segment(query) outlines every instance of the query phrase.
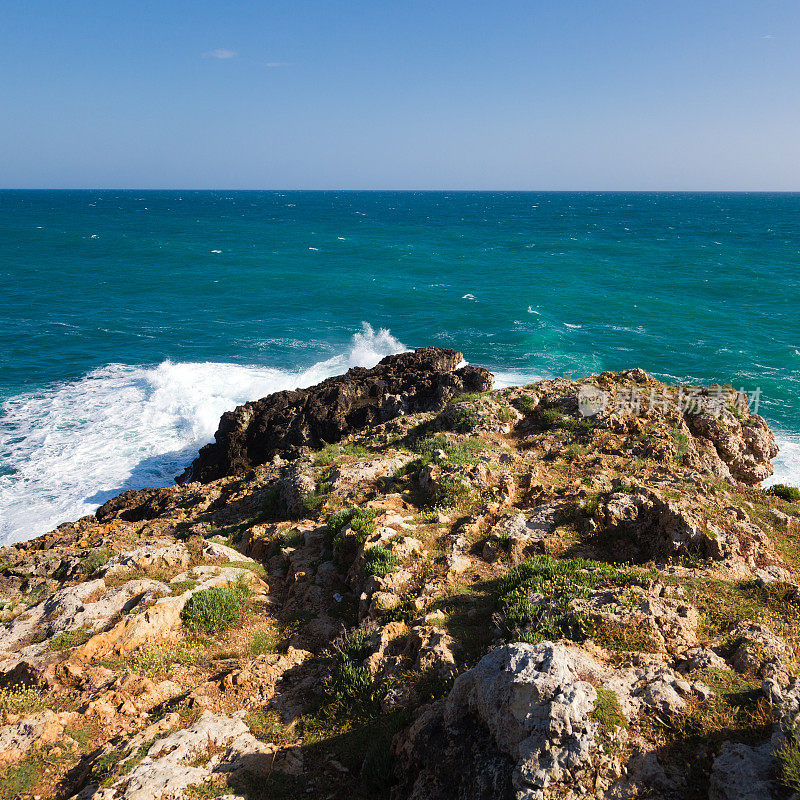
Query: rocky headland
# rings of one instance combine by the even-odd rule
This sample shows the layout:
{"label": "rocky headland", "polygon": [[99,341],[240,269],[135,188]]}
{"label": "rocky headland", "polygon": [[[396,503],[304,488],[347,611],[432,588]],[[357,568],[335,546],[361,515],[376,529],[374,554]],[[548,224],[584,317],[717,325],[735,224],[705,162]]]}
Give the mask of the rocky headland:
{"label": "rocky headland", "polygon": [[173,487],[121,493],[90,516],[0,552],[0,798],[99,800],[345,798],[408,800],[552,800],[556,798],[778,800],[800,791],[800,584],[800,493],[790,487],[760,488],[778,448],[769,427],[729,385],[690,389],[664,385],[639,369],[493,391],[489,372],[465,365],[457,351],[424,347],[306,389],[272,395],[223,414],[216,436]]}

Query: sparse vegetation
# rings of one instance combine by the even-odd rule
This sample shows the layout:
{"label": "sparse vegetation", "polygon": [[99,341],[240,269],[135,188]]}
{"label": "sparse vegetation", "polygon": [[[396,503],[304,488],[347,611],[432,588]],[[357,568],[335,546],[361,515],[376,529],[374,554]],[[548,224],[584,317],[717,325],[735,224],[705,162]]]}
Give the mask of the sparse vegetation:
{"label": "sparse vegetation", "polygon": [[173,665],[191,666],[204,664],[207,658],[204,648],[198,644],[185,641],[180,641],[173,643],[167,643],[156,645],[146,645],[138,649],[130,662],[126,662],[127,669],[136,674],[140,674],[151,678],[159,675],[166,674]]}
{"label": "sparse vegetation", "polygon": [[[654,573],[619,568],[605,563],[580,558],[560,559],[545,555],[532,558],[520,564],[499,580],[497,586],[498,604],[504,615],[504,625],[508,635],[532,643],[551,638],[571,638],[579,641],[590,637],[594,634],[595,623],[570,609],[574,599],[588,597],[591,590],[602,587],[622,587],[645,584],[654,577]],[[531,602],[532,594],[544,595],[546,602]]]}
{"label": "sparse vegetation", "polygon": [[317,466],[331,466],[344,457],[358,458],[362,458],[368,455],[368,451],[363,446],[352,443],[339,443],[335,444],[327,445],[313,454],[313,463]]}
{"label": "sparse vegetation", "polygon": [[14,687],[8,687],[0,689],[0,712],[18,713],[26,715],[48,708],[52,699],[44,690],[35,687],[18,686]]}
{"label": "sparse vegetation", "polygon": [[77,647],[87,642],[94,634],[93,630],[85,628],[64,632],[55,636],[48,642],[48,650],[63,650]]}
{"label": "sparse vegetation", "polygon": [[777,749],[775,754],[780,766],[780,775],[782,784],[795,792],[800,791],[800,728],[796,719],[786,726],[785,738]]}
{"label": "sparse vegetation", "polygon": [[275,652],[281,640],[284,636],[284,632],[279,626],[271,625],[263,629],[254,631],[251,635],[248,643],[247,654],[252,658],[262,655],[266,655]]}
{"label": "sparse vegetation", "polygon": [[[800,663],[800,599],[790,574],[800,567],[800,528],[786,517],[799,515],[800,490],[779,484],[768,490],[712,475],[673,400],[585,420],[576,412],[576,384],[561,379],[490,393],[459,396],[443,410],[407,414],[357,434],[358,440],[327,445],[293,463],[312,490],[292,520],[282,498],[288,486],[285,460],[257,465],[209,484],[158,490],[153,519],[81,522],[45,548],[4,548],[3,622],[20,620],[23,644],[45,641],[41,662],[65,685],[59,690],[0,689],[0,723],[15,724],[24,714],[85,708],[110,690],[149,704],[147,724],[165,723],[158,737],[182,732],[208,710],[245,721],[254,736],[277,747],[264,754],[266,774],[248,775],[223,763],[184,793],[199,800],[233,794],[254,798],[352,797],[354,800],[386,800],[407,762],[395,766],[392,739],[424,706],[445,697],[457,675],[465,673],[499,643],[568,640],[577,678],[596,687],[593,753],[619,760],[621,769],[634,747],[657,753],[676,794],[694,800],[706,799],[713,762],[725,742],[768,742],[775,720],[761,688],[765,665],[777,653],[793,679]],[[88,663],[68,651],[91,637],[92,630],[68,630],[47,642],[47,634],[66,627],[54,603],[40,601],[94,575],[115,552],[144,548],[135,567],[107,577],[86,603],[139,578],[167,583],[173,595],[195,591],[182,610],[183,630],[139,641],[121,654],[99,650]],[[144,759],[155,739],[142,740],[144,717],[119,717],[107,729],[73,718],[54,747],[37,745],[17,764],[0,766],[0,796],[51,799],[81,791],[86,782],[110,787]],[[683,675],[672,657],[696,642],[755,674],[708,668]],[[800,792],[800,734],[786,721],[787,738],[776,751],[776,780]],[[120,625],[125,637],[153,601],[154,594],[137,595],[109,621],[98,621],[97,631]],[[613,405],[615,389],[630,392],[633,380],[648,391],[659,384],[640,375],[616,377],[608,372],[593,381]],[[188,767],[236,751],[205,742],[182,761]],[[234,545],[246,555],[209,558],[208,540]],[[211,588],[218,568],[240,569],[239,584]],[[432,704],[430,721],[436,737],[451,735]],[[269,584],[269,597],[251,597],[254,576]],[[649,705],[652,680],[674,682]],[[178,549],[160,556],[151,552],[175,541]],[[299,777],[283,771],[302,757]],[[510,435],[503,424],[526,414]],[[343,466],[332,492],[332,468]],[[400,463],[393,486],[386,477]]]}
{"label": "sparse vegetation", "polygon": [[689,441],[687,436],[678,426],[672,428],[670,432],[675,448],[675,461],[679,464],[683,464],[689,452]]}

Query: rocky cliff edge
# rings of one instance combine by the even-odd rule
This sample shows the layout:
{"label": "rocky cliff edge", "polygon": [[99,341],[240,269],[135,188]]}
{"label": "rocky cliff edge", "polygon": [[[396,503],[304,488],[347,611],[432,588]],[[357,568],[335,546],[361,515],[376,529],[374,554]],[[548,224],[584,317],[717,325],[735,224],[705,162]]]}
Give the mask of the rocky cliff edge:
{"label": "rocky cliff edge", "polygon": [[781,798],[800,788],[798,649],[800,534],[800,496],[789,487],[762,490],[777,448],[768,426],[731,387],[667,387],[639,369],[494,391],[486,371],[461,366],[461,353],[427,348],[298,392],[283,392],[225,414],[214,444],[205,447],[179,486],[124,493],[88,516],[28,543],[0,549],[0,797],[153,800],[157,798],[390,798],[397,800],[608,798]]}

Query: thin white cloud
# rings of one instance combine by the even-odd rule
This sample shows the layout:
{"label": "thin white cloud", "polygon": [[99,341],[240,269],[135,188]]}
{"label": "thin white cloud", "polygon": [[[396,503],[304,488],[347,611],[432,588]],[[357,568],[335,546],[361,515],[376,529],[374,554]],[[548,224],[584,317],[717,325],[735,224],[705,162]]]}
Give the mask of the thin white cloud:
{"label": "thin white cloud", "polygon": [[234,58],[237,56],[237,52],[229,49],[219,48],[202,54],[204,58],[212,58],[221,60],[225,60]]}
{"label": "thin white cloud", "polygon": [[760,38],[767,39],[773,39],[776,37],[772,34],[765,34]]}

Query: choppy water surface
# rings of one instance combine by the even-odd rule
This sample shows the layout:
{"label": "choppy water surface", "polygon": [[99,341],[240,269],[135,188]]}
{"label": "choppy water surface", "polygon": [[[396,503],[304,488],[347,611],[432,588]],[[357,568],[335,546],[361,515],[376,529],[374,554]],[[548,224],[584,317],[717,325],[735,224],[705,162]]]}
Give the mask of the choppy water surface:
{"label": "choppy water surface", "polygon": [[387,353],[428,344],[457,347],[473,363],[488,366],[506,384],[566,373],[575,376],[638,365],[669,381],[730,383],[761,394],[760,411],[777,430],[783,449],[775,464],[779,480],[800,485],[800,195],[635,193],[103,192],[0,192],[0,542],[29,538],[90,511],[122,489],[166,484],[213,434],[221,411],[278,389],[309,385],[356,364],[371,365]]}

